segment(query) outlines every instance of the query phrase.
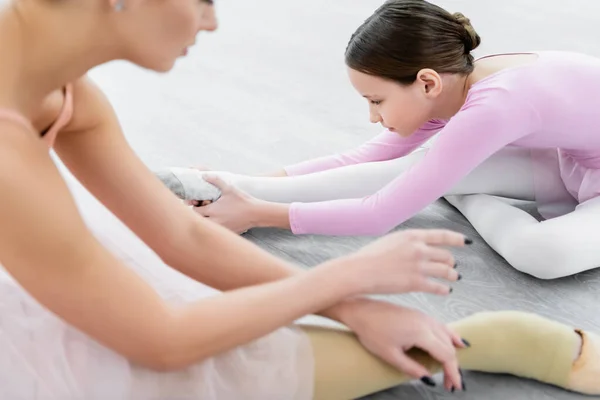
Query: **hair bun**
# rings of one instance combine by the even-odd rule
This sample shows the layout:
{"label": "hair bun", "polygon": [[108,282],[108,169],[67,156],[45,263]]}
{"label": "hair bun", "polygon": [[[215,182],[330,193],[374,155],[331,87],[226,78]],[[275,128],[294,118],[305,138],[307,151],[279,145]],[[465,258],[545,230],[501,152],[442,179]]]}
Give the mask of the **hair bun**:
{"label": "hair bun", "polygon": [[465,48],[465,53],[469,53],[480,45],[481,39],[471,24],[470,20],[466,16],[459,12],[457,12],[452,15],[456,21],[464,27],[464,33],[462,37]]}

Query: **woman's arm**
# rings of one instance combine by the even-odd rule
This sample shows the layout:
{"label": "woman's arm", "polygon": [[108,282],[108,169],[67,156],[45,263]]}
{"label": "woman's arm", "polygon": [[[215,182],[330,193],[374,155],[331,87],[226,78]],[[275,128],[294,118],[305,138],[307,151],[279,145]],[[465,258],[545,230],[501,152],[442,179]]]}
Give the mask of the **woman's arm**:
{"label": "woman's arm", "polygon": [[[0,257],[3,266],[16,281],[43,306],[66,322],[132,361],[153,369],[164,370],[179,369],[261,337],[305,315],[330,306],[344,298],[370,293],[377,294],[418,290],[441,294],[448,292],[447,287],[429,279],[435,277],[456,281],[457,277],[451,253],[436,247],[465,245],[463,235],[444,231],[402,232],[371,244],[355,255],[333,261],[304,273],[280,281],[232,291],[182,306],[174,306],[161,299],[146,282],[104,249],[87,229],[65,184],[48,154],[45,144],[31,132],[7,122],[0,122]],[[456,354],[451,350],[444,362],[456,366]],[[446,331],[448,344],[457,344],[457,339]]]}
{"label": "woman's arm", "polygon": [[112,108],[102,93],[91,81],[85,79],[74,85],[75,115],[68,129],[58,135],[55,146],[56,152],[74,176],[168,264],[195,279],[218,289],[225,290],[271,281],[293,275],[297,269],[222,228],[199,217],[173,195],[148,169],[128,145]]}
{"label": "woman's arm", "polygon": [[[329,306],[349,295],[357,294],[357,286],[335,270],[337,261],[318,269],[273,283],[235,291],[177,308],[165,302],[135,273],[123,265],[100,245],[86,228],[66,187],[41,140],[9,123],[0,123],[0,253],[3,266],[25,290],[52,312],[105,345],[133,361],[149,367],[164,370],[180,368],[262,336],[304,315]],[[197,252],[205,247],[197,246]]]}
{"label": "woman's arm", "polygon": [[[75,114],[70,126],[58,135],[55,148],[62,161],[85,186],[169,265],[190,277],[220,290],[229,290],[279,280],[306,272],[278,258],[223,228],[200,217],[179,201],[146,167],[127,144],[113,110],[102,92],[87,77],[74,85]],[[320,315],[337,320],[344,323],[352,308],[343,301],[339,304],[319,311]]]}

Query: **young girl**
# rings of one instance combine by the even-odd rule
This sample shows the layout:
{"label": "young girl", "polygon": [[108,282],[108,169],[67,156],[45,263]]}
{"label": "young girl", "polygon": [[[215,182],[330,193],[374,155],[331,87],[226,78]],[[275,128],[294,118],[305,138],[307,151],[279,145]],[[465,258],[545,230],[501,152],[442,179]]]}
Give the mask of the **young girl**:
{"label": "young girl", "polygon": [[[380,7],[353,35],[346,50],[346,62],[351,83],[368,102],[371,122],[381,124],[386,131],[354,150],[289,166],[278,175],[287,178],[253,177],[224,173],[215,174],[224,182],[211,181],[226,192],[220,200],[206,207],[196,208],[199,213],[236,231],[242,231],[254,226],[270,226],[290,229],[297,234],[358,235],[380,235],[386,233],[441,197],[446,197],[473,225],[487,243],[517,269],[543,279],[563,277],[600,266],[600,235],[595,234],[600,220],[600,137],[595,126],[597,109],[600,105],[600,60],[589,56],[562,52],[541,52],[495,55],[474,61],[471,52],[481,41],[467,18],[458,13],[453,15],[434,5],[422,0],[391,0]],[[496,196],[536,202],[543,222]],[[214,200],[198,178],[195,200]],[[429,149],[421,146],[436,137]]]}
{"label": "young girl", "polygon": [[[600,362],[598,336],[528,314],[507,312],[475,315],[447,327],[415,311],[360,297],[365,294],[419,291],[448,295],[449,287],[429,278],[439,278],[454,283],[458,278],[448,246],[464,246],[464,236],[446,231],[409,231],[387,236],[349,255],[304,272],[271,256],[237,236],[189,211],[152,175],[127,145],[111,107],[98,89],[84,76],[91,67],[119,58],[156,71],[169,71],[199,31],[216,29],[214,10],[207,0],[15,0],[0,11],[0,233],[0,398],[5,399],[340,399],[355,398],[417,377],[434,386],[431,374],[443,369],[445,389],[452,390],[464,388],[458,367],[520,375],[585,393],[600,393],[600,386],[595,379]],[[292,325],[301,316],[317,312],[342,322],[355,332]],[[49,147],[55,150],[61,160],[51,158]],[[418,347],[432,356],[411,350]]]}

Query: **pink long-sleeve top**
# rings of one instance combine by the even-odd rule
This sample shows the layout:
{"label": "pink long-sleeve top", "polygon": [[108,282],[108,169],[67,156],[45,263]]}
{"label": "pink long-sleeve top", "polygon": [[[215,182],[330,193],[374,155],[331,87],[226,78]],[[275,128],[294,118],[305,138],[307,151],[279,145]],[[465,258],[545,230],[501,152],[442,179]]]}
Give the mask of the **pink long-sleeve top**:
{"label": "pink long-sleeve top", "polygon": [[[482,162],[499,150],[508,145],[536,148],[559,148],[562,156],[576,161],[577,168],[600,170],[600,136],[597,113],[600,108],[600,60],[589,56],[564,52],[539,52],[536,60],[528,64],[499,71],[473,84],[461,109],[449,121],[435,120],[429,122],[411,136],[404,138],[392,132],[386,131],[354,150],[341,154],[300,163],[286,168],[289,175],[305,174],[352,164],[392,159],[406,155],[437,134],[438,138],[422,160],[374,194],[363,198],[347,199],[310,203],[291,203],[289,217],[292,231],[297,234],[360,235],[378,235],[386,233],[441,197]],[[600,173],[590,182],[586,182],[587,190],[600,195]],[[582,182],[580,178],[565,173],[563,179],[578,179],[577,183],[565,182],[576,193]]]}

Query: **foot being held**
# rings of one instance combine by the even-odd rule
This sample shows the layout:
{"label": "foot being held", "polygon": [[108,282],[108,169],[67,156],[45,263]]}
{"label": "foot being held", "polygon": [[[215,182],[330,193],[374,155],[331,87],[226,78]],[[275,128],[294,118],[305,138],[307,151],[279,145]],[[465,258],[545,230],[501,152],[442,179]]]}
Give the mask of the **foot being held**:
{"label": "foot being held", "polygon": [[163,183],[170,190],[178,197],[183,200],[190,201],[196,200],[199,201],[209,201],[213,202],[219,199],[222,194],[218,188],[204,179],[204,172],[193,168],[183,168],[174,167],[170,168],[164,169],[155,172],[155,174]]}

